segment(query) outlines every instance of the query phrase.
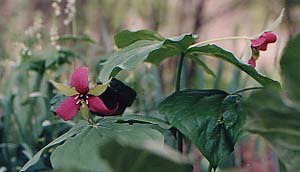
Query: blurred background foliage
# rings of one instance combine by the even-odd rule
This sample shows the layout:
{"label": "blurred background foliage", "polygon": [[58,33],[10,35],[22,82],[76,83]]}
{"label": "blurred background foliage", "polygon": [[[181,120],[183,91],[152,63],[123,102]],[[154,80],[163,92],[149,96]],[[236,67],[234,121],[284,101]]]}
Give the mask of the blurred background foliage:
{"label": "blurred background foliage", "polygon": [[[67,84],[72,70],[81,65],[89,65],[92,74],[91,78],[96,79],[99,73],[99,62],[106,60],[100,57],[115,50],[113,37],[115,33],[124,29],[136,30],[143,29],[148,29],[156,31],[167,37],[176,36],[185,33],[193,33],[199,35],[200,40],[204,40],[237,35],[255,35],[279,15],[282,8],[286,9],[284,21],[276,31],[279,41],[271,45],[269,51],[261,53],[257,69],[271,77],[280,80],[278,63],[281,52],[288,39],[300,31],[300,0],[274,0],[270,1],[250,0],[117,0],[27,0],[1,0],[0,5],[0,148],[0,171],[16,171],[38,150],[72,126],[72,122],[65,123],[52,114],[49,109],[50,99],[53,95],[53,88],[47,81],[53,79]],[[137,101],[126,113],[138,112],[147,115],[157,115],[155,109],[160,101],[167,95],[174,91],[173,85],[177,63],[177,59],[173,58],[163,62],[159,67],[150,64],[146,64],[130,72],[121,72],[117,77],[131,86],[138,92]],[[203,69],[191,62],[185,61],[182,83],[182,88],[220,88],[230,92],[256,84],[252,80],[231,66],[213,59],[201,58],[217,73],[215,78],[205,73]],[[246,135],[239,142],[233,155],[223,166],[220,171],[243,171],[247,172],[266,171],[279,171],[277,158],[266,143],[260,137]],[[244,41],[225,41],[218,44],[233,52],[244,61],[243,56],[246,45]],[[191,148],[191,154],[197,158],[194,168],[194,172],[205,171],[207,163],[197,150]],[[37,171],[50,168],[49,155],[45,154],[42,161],[31,171]]]}

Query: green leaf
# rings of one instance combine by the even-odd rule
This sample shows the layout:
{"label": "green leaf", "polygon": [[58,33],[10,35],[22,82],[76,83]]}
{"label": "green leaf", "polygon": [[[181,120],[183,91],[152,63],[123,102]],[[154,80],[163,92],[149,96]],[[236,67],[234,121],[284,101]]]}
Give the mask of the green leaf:
{"label": "green leaf", "polygon": [[97,85],[89,90],[88,93],[89,94],[96,96],[98,96],[105,92],[106,88],[107,90],[108,84],[97,84]]}
{"label": "green leaf", "polygon": [[56,40],[59,41],[79,41],[95,44],[97,44],[97,42],[93,40],[93,39],[86,35],[81,35],[77,36],[71,35],[62,35]]}
{"label": "green leaf", "polygon": [[163,40],[163,45],[158,49],[150,53],[146,61],[154,64],[159,65],[161,61],[165,60],[166,58],[175,56],[180,54],[186,51],[193,42],[198,39],[198,36],[191,34],[184,34],[182,35],[177,37],[171,38],[169,38],[164,41]]}
{"label": "green leaf", "polygon": [[161,42],[144,40],[145,41],[140,41],[136,42],[125,48],[112,54],[107,54],[110,56],[108,57],[103,57],[108,59],[106,62],[102,63],[103,67],[100,73],[99,79],[104,83],[108,81],[111,73],[113,69],[117,67],[123,70],[128,70],[128,71],[133,69],[138,65],[142,63],[147,57],[149,53],[156,49],[160,47],[162,43]]}
{"label": "green leaf", "polygon": [[262,85],[266,87],[268,86],[280,88],[280,83],[269,78],[259,73],[251,66],[242,62],[231,53],[215,45],[204,45],[206,46],[193,47],[187,50],[187,56],[193,56],[199,54],[205,55],[218,58],[227,61],[246,73]]}
{"label": "green leaf", "polygon": [[298,104],[294,104],[289,100],[282,94],[277,90],[271,89],[256,92],[251,95],[245,104],[247,108],[248,112],[247,123],[246,128],[249,132],[260,135],[266,139],[271,145],[278,156],[282,165],[281,169],[284,169],[288,172],[292,172],[299,171],[300,167],[300,145],[299,147],[300,139],[300,113]]}
{"label": "green leaf", "polygon": [[[100,123],[98,126],[85,128],[82,132],[73,137],[69,139],[62,145],[57,147],[53,152],[51,156],[51,162],[54,169],[70,169],[74,168],[77,169],[81,169],[85,171],[95,171],[99,172],[110,171],[110,169],[106,162],[101,159],[97,150],[108,140],[114,138],[127,143],[127,142],[132,144],[137,145],[141,144],[147,141],[154,141],[158,142],[162,145],[164,141],[162,134],[156,130],[150,128],[145,125],[138,125],[118,124],[110,122],[106,122],[104,123]],[[115,155],[117,157],[119,156]]]}
{"label": "green leaf", "polygon": [[284,83],[284,85],[288,92],[289,97],[290,97],[294,100],[300,102],[300,92],[299,88],[300,78],[300,49],[299,51],[300,43],[300,34],[297,35],[297,36],[290,40],[288,42],[285,48],[284,49],[282,57],[280,63],[281,69],[281,73]]}
{"label": "green leaf", "polygon": [[52,81],[50,81],[57,90],[61,93],[67,96],[73,96],[79,93],[75,90],[75,89],[60,83],[58,83],[54,81],[50,80]]}
{"label": "green leaf", "polygon": [[108,161],[113,171],[118,172],[140,172],[144,171],[151,172],[192,172],[192,166],[187,163],[181,156],[179,153],[166,147],[159,145],[148,143],[144,147],[140,146],[138,147],[126,144],[122,144],[116,140],[111,140],[103,145],[100,149],[100,153],[102,158]]}
{"label": "green leaf", "polygon": [[215,79],[216,77],[216,76],[212,69],[210,69],[206,63],[202,61],[199,57],[191,56],[190,56],[193,61],[194,61],[203,68],[206,73],[214,77]]}
{"label": "green leaf", "polygon": [[81,115],[85,121],[88,121],[89,119],[89,110],[88,106],[84,103],[83,102],[81,106],[80,107],[80,109]]}
{"label": "green leaf", "polygon": [[76,125],[67,132],[54,140],[44,147],[39,151],[24,165],[20,171],[26,171],[27,169],[35,164],[39,161],[40,157],[41,156],[43,152],[56,145],[60,143],[77,134],[83,130],[87,127],[87,123],[82,121]]}
{"label": "green leaf", "polygon": [[167,130],[171,128],[171,125],[169,124],[165,121],[161,119],[150,116],[146,116],[133,114],[128,114],[130,115],[116,116],[111,116],[103,118],[100,118],[101,123],[102,122],[107,121],[112,121],[120,123],[125,123],[134,124],[138,123],[143,124],[152,124],[157,125],[162,128]]}
{"label": "green leaf", "polygon": [[240,106],[240,101],[241,97],[238,95],[232,95],[220,90],[187,90],[183,91],[177,92],[166,98],[159,106],[159,110],[161,114],[165,115],[170,124],[176,128],[186,136],[191,139],[194,144],[199,148],[202,153],[208,160],[215,169],[218,166],[222,160],[232,153],[235,144],[239,136],[241,135],[244,122],[244,114]]}
{"label": "green leaf", "polygon": [[161,41],[167,39],[163,37],[158,33],[150,30],[144,30],[134,31],[124,30],[116,34],[114,38],[116,46],[119,48],[123,48],[130,45],[135,42],[141,40]]}
{"label": "green leaf", "polygon": [[163,41],[149,40],[140,40],[133,43],[121,50],[103,57],[105,59],[107,59],[107,61],[101,64],[103,67],[100,73],[99,79],[103,82],[106,82],[115,68],[118,68],[117,73],[120,69],[129,71],[133,69],[145,61],[150,62],[155,64],[159,64],[160,62],[168,57],[172,57],[173,56],[178,55],[186,51],[189,46],[197,39],[197,36],[190,34],[185,34],[178,37],[173,38],[169,38]]}

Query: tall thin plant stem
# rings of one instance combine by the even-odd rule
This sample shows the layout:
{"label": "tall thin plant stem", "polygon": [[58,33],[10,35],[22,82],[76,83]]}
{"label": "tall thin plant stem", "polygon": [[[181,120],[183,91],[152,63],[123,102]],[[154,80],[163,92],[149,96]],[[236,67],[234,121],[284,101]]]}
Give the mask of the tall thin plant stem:
{"label": "tall thin plant stem", "polygon": [[[181,76],[183,64],[185,54],[183,52],[180,56],[179,61],[177,68],[177,73],[175,87],[175,92],[179,92],[180,90],[181,80]],[[178,151],[182,153],[183,151],[183,137],[182,133],[178,130],[177,129],[178,137]]]}

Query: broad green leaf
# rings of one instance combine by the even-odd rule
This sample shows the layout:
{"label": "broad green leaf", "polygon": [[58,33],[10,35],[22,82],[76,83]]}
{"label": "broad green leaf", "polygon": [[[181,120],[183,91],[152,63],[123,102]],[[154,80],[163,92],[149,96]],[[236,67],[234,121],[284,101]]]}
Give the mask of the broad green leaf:
{"label": "broad green leaf", "polygon": [[212,69],[210,69],[206,63],[202,61],[199,57],[190,56],[193,61],[194,61],[203,68],[206,73],[214,77],[215,79],[216,76]]}
{"label": "broad green leaf", "polygon": [[75,90],[75,89],[60,83],[58,83],[54,81],[50,81],[57,90],[61,93],[67,96],[73,96],[77,94],[79,93]]}
{"label": "broad green leaf", "polygon": [[114,69],[116,68],[119,69],[115,72],[120,72],[120,69],[129,71],[133,69],[145,61],[153,63],[158,65],[160,62],[168,57],[176,56],[186,51],[189,46],[197,39],[197,36],[190,34],[185,34],[178,37],[173,38],[169,38],[163,41],[151,40],[140,40],[133,43],[121,50],[103,57],[103,58],[108,60],[106,62],[102,63],[103,67],[100,73],[99,79],[103,82],[106,82]]}
{"label": "broad green leaf", "polygon": [[88,106],[84,103],[82,103],[81,107],[80,105],[80,110],[82,118],[86,121],[90,120],[89,119],[89,110]]}
{"label": "broad green leaf", "polygon": [[235,143],[242,132],[242,128],[244,123],[244,114],[240,105],[240,101],[241,97],[238,95],[232,95],[220,90],[185,90],[173,94],[165,99],[159,106],[159,110],[161,114],[165,115],[170,124],[176,128],[191,140],[199,148],[202,153],[208,160],[215,169],[221,161],[233,152]]}
{"label": "broad green leaf", "polygon": [[191,34],[185,34],[180,36],[172,38],[169,38],[164,41],[163,40],[163,45],[158,49],[150,53],[146,60],[148,62],[158,65],[160,64],[160,62],[169,57],[173,57],[182,54],[180,53],[184,53],[193,42],[198,39],[198,36]]}
{"label": "broad green leaf", "polygon": [[54,140],[48,144],[48,145],[44,147],[39,151],[24,165],[20,171],[25,171],[30,167],[37,163],[39,161],[40,157],[41,156],[43,152],[56,145],[63,142],[64,141],[73,136],[79,133],[83,130],[88,126],[87,123],[82,121],[83,122],[80,122],[72,128],[67,132]]}
{"label": "broad green leaf", "polygon": [[[97,150],[109,139],[115,138],[123,142],[128,142],[132,144],[137,145],[141,144],[147,141],[154,141],[159,142],[162,146],[164,139],[161,133],[145,125],[136,125],[120,124],[109,122],[99,123],[99,125],[95,127],[91,127],[85,128],[82,132],[71,138],[67,140],[64,144],[57,147],[53,152],[51,156],[51,163],[54,169],[65,169],[63,168],[71,169],[69,168],[81,169],[85,171],[101,172],[105,172],[110,171],[110,169],[106,162],[101,159]],[[117,153],[115,156],[118,157]]]}
{"label": "broad green leaf", "polygon": [[56,40],[59,41],[79,41],[95,44],[97,44],[96,41],[93,40],[93,39],[86,35],[81,35],[77,36],[71,35],[62,35]]}
{"label": "broad green leaf", "polygon": [[264,86],[268,86],[280,88],[280,83],[269,78],[257,72],[253,67],[249,65],[244,63],[234,56],[232,53],[225,50],[215,45],[203,45],[205,46],[193,47],[187,50],[187,56],[193,56],[196,54],[200,54],[218,58],[227,61],[246,73],[262,85]]}
{"label": "broad green leaf", "polygon": [[122,144],[116,140],[111,140],[103,145],[100,149],[100,153],[102,158],[108,161],[110,166],[114,172],[140,172],[144,171],[151,172],[192,172],[192,165],[188,164],[186,160],[183,159],[179,153],[172,150],[167,147],[165,147],[151,143],[149,143],[144,146],[138,146],[138,147],[126,144]]}
{"label": "broad green leaf", "polygon": [[98,96],[105,92],[106,88],[107,90],[108,84],[97,84],[97,85],[89,90],[88,93],[89,94],[96,96]]}
{"label": "broad green leaf", "polygon": [[115,43],[118,48],[123,48],[137,41],[142,40],[160,41],[163,41],[167,38],[162,37],[159,33],[149,30],[143,30],[135,31],[123,30],[115,35],[114,37]]}
{"label": "broad green leaf", "polygon": [[284,83],[284,87],[287,89],[289,97],[299,102],[300,102],[300,92],[299,88],[300,78],[300,48],[299,50],[300,44],[300,34],[299,34],[294,38],[290,40],[289,40],[284,50],[280,63],[281,69],[281,73]]}
{"label": "broad green leaf", "polygon": [[147,58],[148,54],[154,50],[160,48],[163,42],[143,40],[145,41],[140,41],[136,42],[125,48],[121,50],[111,54],[108,54],[109,57],[103,57],[109,60],[105,61],[107,62],[102,63],[103,67],[100,73],[99,77],[100,81],[104,83],[108,81],[111,73],[112,72],[114,68],[119,68],[123,70],[128,70],[128,71],[133,69],[138,65],[139,65]]}
{"label": "broad green leaf", "polygon": [[150,116],[146,116],[133,114],[128,114],[130,115],[116,116],[111,116],[103,118],[99,118],[101,122],[107,121],[111,121],[121,123],[126,123],[133,124],[137,123],[144,124],[152,124],[157,125],[162,128],[165,129],[169,129],[171,128],[170,124],[169,124],[165,121],[161,119]]}
{"label": "broad green leaf", "polygon": [[273,90],[263,90],[252,94],[247,101],[245,105],[246,105],[248,112],[247,123],[246,128],[249,132],[260,135],[266,139],[271,145],[278,156],[282,165],[284,166],[280,167],[288,172],[292,172],[299,171],[300,167],[300,145],[299,147],[300,139],[300,116],[299,105],[291,103],[286,97],[277,90],[271,89]]}

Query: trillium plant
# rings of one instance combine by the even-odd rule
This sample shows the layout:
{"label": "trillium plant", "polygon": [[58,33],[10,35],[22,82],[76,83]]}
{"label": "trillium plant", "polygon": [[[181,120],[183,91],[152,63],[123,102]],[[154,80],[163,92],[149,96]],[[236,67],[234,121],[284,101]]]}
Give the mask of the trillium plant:
{"label": "trillium plant", "polygon": [[[143,171],[160,172],[192,172],[196,160],[186,156],[199,150],[208,162],[208,172],[214,171],[225,164],[235,150],[235,146],[239,139],[245,132],[259,134],[270,142],[280,160],[280,167],[289,172],[295,172],[299,169],[296,164],[284,160],[288,156],[298,159],[297,153],[286,153],[281,146],[290,145],[278,143],[278,139],[272,139],[274,132],[269,133],[269,124],[274,121],[265,122],[269,116],[267,112],[277,112],[278,109],[266,110],[268,104],[263,103],[258,105],[256,100],[249,99],[245,91],[261,92],[273,92],[273,100],[280,96],[281,84],[257,71],[256,64],[260,51],[266,51],[270,43],[276,43],[277,37],[274,31],[281,21],[283,16],[283,11],[277,20],[269,27],[256,36],[239,36],[222,38],[198,42],[198,35],[188,33],[175,37],[167,38],[154,31],[146,30],[133,31],[125,30],[118,33],[114,36],[117,50],[102,57],[97,69],[98,78],[90,79],[99,81],[94,83],[89,82],[89,66],[82,66],[75,69],[72,73],[69,86],[55,81],[50,81],[57,90],[52,92],[57,94],[52,97],[50,108],[54,113],[65,121],[71,120],[72,129],[51,142],[30,158],[20,171],[27,171],[36,166],[41,155],[51,149],[51,167],[56,171],[60,171],[127,172],[139,172]],[[213,78],[219,78],[203,59],[204,56],[208,58],[214,58],[228,62],[257,82],[239,90],[221,90],[214,87],[210,89],[197,89],[194,85],[192,89],[182,89],[183,83],[181,79],[183,75],[184,62],[190,61],[197,65]],[[143,96],[147,98],[152,96],[142,94],[143,89],[135,91],[136,83],[130,83],[131,87],[125,84],[128,75],[133,80],[137,67],[148,63],[147,70],[155,66],[159,67],[162,61],[178,58],[178,65],[174,73],[174,91],[169,95],[160,94],[161,98],[155,107],[144,111],[136,107],[147,106],[141,100]],[[219,41],[233,40],[234,39],[242,39],[249,44],[250,55],[245,58],[241,58],[215,44]],[[277,100],[277,106],[270,106],[271,109],[277,107],[282,110],[289,107]],[[262,102],[269,96],[257,95]],[[79,111],[83,118],[74,118]],[[141,79],[147,79],[146,75],[139,73]],[[296,112],[288,109],[287,113]],[[185,88],[192,87],[186,83]],[[136,97],[138,101],[133,104]],[[120,76],[119,72],[125,74]],[[95,70],[91,66],[90,70]],[[267,118],[262,118],[265,114]],[[291,143],[300,143],[295,141]]]}

